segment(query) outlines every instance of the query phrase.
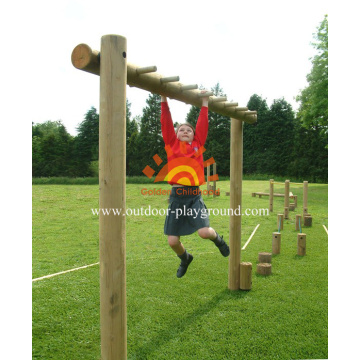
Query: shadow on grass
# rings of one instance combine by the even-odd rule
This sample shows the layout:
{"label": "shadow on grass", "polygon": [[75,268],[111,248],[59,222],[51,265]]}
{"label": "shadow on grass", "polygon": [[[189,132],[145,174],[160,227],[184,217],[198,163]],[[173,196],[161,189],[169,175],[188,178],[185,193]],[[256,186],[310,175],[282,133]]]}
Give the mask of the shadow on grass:
{"label": "shadow on grass", "polygon": [[305,256],[295,255],[294,258],[296,260],[302,260],[306,257]]}
{"label": "shadow on grass", "polygon": [[208,314],[222,302],[233,298],[241,299],[245,297],[249,294],[249,291],[232,291],[228,289],[225,289],[207,302],[200,305],[197,309],[190,313],[186,314],[180,319],[174,319],[170,326],[168,326],[156,332],[153,337],[148,339],[145,344],[137,348],[135,352],[131,354],[131,357],[135,359],[149,359],[151,354],[160,347],[174,339],[180,337],[182,332],[199,320],[202,317]]}

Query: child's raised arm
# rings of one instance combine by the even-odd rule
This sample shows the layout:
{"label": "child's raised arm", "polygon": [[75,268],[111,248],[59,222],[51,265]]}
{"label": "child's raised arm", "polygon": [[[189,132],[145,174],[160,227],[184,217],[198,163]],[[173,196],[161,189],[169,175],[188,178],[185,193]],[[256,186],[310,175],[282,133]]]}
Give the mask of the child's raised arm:
{"label": "child's raised arm", "polygon": [[161,95],[161,127],[163,138],[165,145],[172,144],[176,139],[176,135],[172,119],[167,100],[166,96]]}
{"label": "child's raised arm", "polygon": [[[204,145],[206,141],[208,130],[208,105],[209,97],[202,97],[202,107],[197,121],[195,135],[198,139],[201,145]],[[201,93],[206,93],[207,91],[202,89]]]}

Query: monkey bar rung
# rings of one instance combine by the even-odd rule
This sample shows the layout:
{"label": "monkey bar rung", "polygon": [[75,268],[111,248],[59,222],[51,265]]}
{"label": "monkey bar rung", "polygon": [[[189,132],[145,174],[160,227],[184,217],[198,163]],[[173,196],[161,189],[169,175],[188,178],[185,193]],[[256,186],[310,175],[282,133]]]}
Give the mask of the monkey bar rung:
{"label": "monkey bar rung", "polygon": [[156,66],[147,66],[149,67],[144,67],[138,68],[136,69],[136,73],[140,75],[141,74],[149,73],[158,71]]}
{"label": "monkey bar rung", "polygon": [[211,97],[209,100],[210,103],[220,102],[224,102],[227,101],[227,97],[225,96],[221,96],[223,97]]}
{"label": "monkey bar rung", "polygon": [[181,91],[185,91],[190,90],[198,89],[198,85],[197,84],[194,84],[190,85],[181,85]]}
{"label": "monkey bar rung", "polygon": [[164,77],[160,78],[160,82],[163,83],[178,82],[180,80],[179,76],[174,76],[170,77]]}

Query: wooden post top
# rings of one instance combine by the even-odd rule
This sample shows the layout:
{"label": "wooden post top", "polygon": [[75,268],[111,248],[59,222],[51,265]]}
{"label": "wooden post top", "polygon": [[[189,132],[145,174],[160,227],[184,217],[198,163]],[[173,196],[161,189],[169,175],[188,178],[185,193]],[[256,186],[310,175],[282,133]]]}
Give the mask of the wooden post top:
{"label": "wooden post top", "polygon": [[[161,79],[169,79],[169,77],[166,78],[156,72],[156,66],[149,67],[140,67],[127,62],[127,84],[132,87],[137,87],[144,90],[171,98],[189,104],[200,107],[202,103],[200,90],[194,89],[194,85],[189,86],[182,84],[172,77],[170,82]],[[209,110],[224,116],[243,121],[251,124],[257,121],[257,111],[250,111],[245,107],[238,107],[236,103],[230,103],[226,102],[226,98],[218,98],[215,96],[209,96]],[[93,50],[87,44],[79,44],[74,49],[71,56],[72,63],[75,68],[100,76],[100,61],[101,55],[99,51]]]}

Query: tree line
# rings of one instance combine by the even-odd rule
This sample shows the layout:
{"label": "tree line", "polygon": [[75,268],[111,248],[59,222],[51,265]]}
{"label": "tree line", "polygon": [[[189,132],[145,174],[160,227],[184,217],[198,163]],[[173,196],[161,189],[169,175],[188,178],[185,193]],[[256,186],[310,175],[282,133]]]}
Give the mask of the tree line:
{"label": "tree line", "polygon": [[[250,97],[247,106],[250,110],[256,110],[258,114],[258,122],[254,124],[244,123],[244,139],[243,166],[245,174],[268,174],[274,176],[284,176],[316,182],[327,182],[328,176],[328,102],[328,32],[327,15],[315,33],[313,46],[319,51],[312,59],[313,68],[307,77],[308,85],[297,97],[300,109],[295,113],[291,105],[282,98],[276,100],[269,106],[264,98],[256,94]],[[87,113],[77,129],[78,134],[72,137],[60,121],[50,121],[32,126],[32,156],[34,177],[48,177],[57,176],[80,177],[97,176],[97,171],[99,132],[99,114],[93,106]],[[131,104],[126,101],[126,176],[143,175],[142,170],[149,164],[157,173],[166,162],[166,154],[161,134],[160,113],[160,96],[150,93],[140,117],[131,118]],[[217,172],[219,176],[230,176],[230,118],[209,111],[209,128],[204,159],[213,157],[217,164]],[[200,109],[192,105],[185,120],[195,126]],[[217,83],[211,90],[218,96],[227,96]],[[165,161],[158,166],[152,159],[155,154]]]}

